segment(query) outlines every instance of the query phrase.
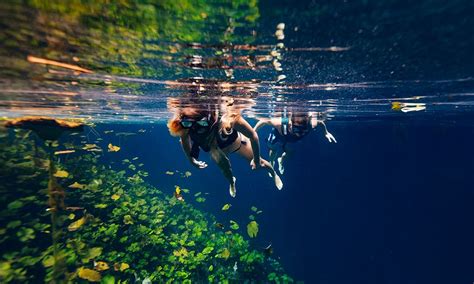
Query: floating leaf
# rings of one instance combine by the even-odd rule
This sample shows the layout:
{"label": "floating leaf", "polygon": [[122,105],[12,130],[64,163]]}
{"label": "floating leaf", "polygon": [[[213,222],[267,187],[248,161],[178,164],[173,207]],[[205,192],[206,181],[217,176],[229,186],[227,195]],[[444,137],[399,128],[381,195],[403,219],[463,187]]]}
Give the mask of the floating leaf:
{"label": "floating leaf", "polygon": [[67,154],[73,153],[76,151],[74,150],[64,150],[62,151],[56,151],[55,150],[54,155],[58,155]]}
{"label": "floating leaf", "polygon": [[125,215],[123,219],[124,224],[130,225],[128,224],[133,224],[133,220],[131,216],[129,215]]}
{"label": "floating leaf", "polygon": [[258,208],[254,206],[252,206],[251,209],[253,212],[257,212]]}
{"label": "floating leaf", "polygon": [[43,266],[47,268],[48,267],[52,267],[54,265],[55,261],[54,256],[50,255],[49,255],[45,257],[42,261]]}
{"label": "floating leaf", "polygon": [[101,280],[101,276],[99,272],[86,268],[82,267],[80,268],[79,268],[77,272],[79,277],[86,280],[93,282],[98,282]]}
{"label": "floating leaf", "polygon": [[93,206],[96,208],[103,209],[107,207],[109,205],[102,203],[101,204],[97,204]]}
{"label": "floating leaf", "polygon": [[209,272],[212,272],[214,267],[212,266],[214,265],[210,265],[208,269]]}
{"label": "floating leaf", "polygon": [[75,231],[79,229],[79,228],[85,224],[86,220],[86,219],[87,218],[83,217],[74,222],[69,225],[68,228],[69,231]]}
{"label": "floating leaf", "polygon": [[22,242],[26,242],[35,238],[35,234],[33,229],[29,228],[26,228],[22,227],[16,234],[20,241]]}
{"label": "floating leaf", "polygon": [[202,254],[208,254],[212,252],[214,248],[215,247],[207,247],[203,249]]}
{"label": "floating leaf", "polygon": [[120,272],[121,271],[124,271],[130,267],[129,264],[125,263],[121,263],[119,267]]}
{"label": "floating leaf", "polygon": [[75,182],[67,187],[70,187],[68,188],[79,189],[84,189],[85,187],[85,185],[83,184],[77,183],[79,182]]}
{"label": "floating leaf", "polygon": [[113,194],[111,197],[111,199],[115,201],[119,199],[120,197],[120,195],[118,194]]}
{"label": "floating leaf", "polygon": [[264,211],[260,210],[256,212],[256,214],[260,214]]}
{"label": "floating leaf", "polygon": [[68,215],[68,219],[73,220],[75,218],[75,214],[72,213]]}
{"label": "floating leaf", "polygon": [[8,204],[7,208],[10,210],[18,209],[22,207],[24,206],[22,205],[24,205],[22,201],[18,200],[14,201]]}
{"label": "floating leaf", "polygon": [[200,203],[202,203],[206,201],[206,199],[202,197],[198,197],[197,199],[196,197],[196,201]]}
{"label": "floating leaf", "polygon": [[99,261],[94,263],[94,268],[98,271],[104,271],[109,269],[109,265],[105,262],[103,261]]}
{"label": "floating leaf", "polygon": [[193,195],[196,197],[197,197],[201,195],[202,193],[203,192],[198,192]]}
{"label": "floating leaf", "polygon": [[255,216],[253,215],[249,215],[249,219],[251,220],[255,220]]}
{"label": "floating leaf", "polygon": [[254,238],[257,236],[259,230],[258,223],[255,221],[251,221],[247,226],[247,232],[249,236],[249,237]]}
{"label": "floating leaf", "polygon": [[19,220],[14,220],[16,221],[11,221],[7,224],[7,228],[12,229],[10,228],[15,228],[21,225],[23,223]]}
{"label": "floating leaf", "polygon": [[229,249],[225,248],[221,253],[221,257],[225,259],[228,259],[230,257],[230,253]]}
{"label": "floating leaf", "polygon": [[191,172],[187,171],[184,173],[185,178],[186,177],[187,178],[191,176],[193,174]]}
{"label": "floating leaf", "polygon": [[58,170],[54,175],[55,177],[62,178],[66,178],[70,175],[69,174],[67,171],[63,170]]}
{"label": "floating leaf", "polygon": [[239,228],[239,227],[238,223],[232,220],[229,221],[231,225],[230,224],[230,228],[234,230],[238,230]]}
{"label": "floating leaf", "polygon": [[101,284],[115,284],[115,280],[114,276],[110,275],[107,275],[103,277],[101,281]]}
{"label": "floating leaf", "polygon": [[181,194],[181,190],[179,186],[175,186],[175,190],[174,195],[175,198],[180,201],[184,201],[184,199],[182,195]]}
{"label": "floating leaf", "polygon": [[174,172],[170,171],[166,171],[165,174],[168,175],[174,175]]}
{"label": "floating leaf", "polygon": [[186,248],[184,247],[182,247],[178,250],[173,251],[173,255],[177,257],[186,257],[188,254],[188,252]]}
{"label": "floating leaf", "polygon": [[101,247],[94,247],[89,250],[89,256],[88,254],[89,259],[93,259],[101,255],[102,253],[103,248]]}
{"label": "floating leaf", "polygon": [[222,211],[226,211],[230,209],[231,205],[232,204],[226,204],[222,207]]}
{"label": "floating leaf", "polygon": [[121,148],[119,146],[115,146],[110,143],[108,145],[108,152],[118,152]]}

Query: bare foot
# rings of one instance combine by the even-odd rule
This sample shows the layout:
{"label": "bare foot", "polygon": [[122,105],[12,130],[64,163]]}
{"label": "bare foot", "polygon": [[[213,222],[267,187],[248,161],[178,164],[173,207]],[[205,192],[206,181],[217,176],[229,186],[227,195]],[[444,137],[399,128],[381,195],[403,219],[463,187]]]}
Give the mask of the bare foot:
{"label": "bare foot", "polygon": [[275,184],[275,185],[279,191],[280,190],[283,188],[283,183],[282,181],[276,172],[275,172],[274,176],[273,176]]}
{"label": "bare foot", "polygon": [[233,182],[234,183],[230,184],[229,188],[229,192],[231,196],[231,197],[235,198],[236,196],[236,187],[235,185],[236,179],[237,178],[233,177]]}

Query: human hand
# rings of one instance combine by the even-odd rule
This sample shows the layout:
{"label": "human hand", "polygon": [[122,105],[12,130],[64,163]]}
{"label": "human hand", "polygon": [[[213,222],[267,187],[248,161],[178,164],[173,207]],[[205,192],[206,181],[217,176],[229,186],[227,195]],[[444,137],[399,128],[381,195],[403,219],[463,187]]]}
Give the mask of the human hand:
{"label": "human hand", "polygon": [[256,169],[264,166],[264,162],[263,160],[259,158],[257,163],[256,161],[255,163],[255,159],[251,159],[253,160],[250,162],[251,169],[254,170]]}
{"label": "human hand", "polygon": [[325,136],[331,144],[331,142],[337,143],[337,142],[333,135],[327,131],[326,132]]}
{"label": "human hand", "polygon": [[196,167],[196,168],[203,169],[207,167],[207,163],[206,163],[202,161],[197,160],[194,158],[192,158],[191,161],[192,165]]}

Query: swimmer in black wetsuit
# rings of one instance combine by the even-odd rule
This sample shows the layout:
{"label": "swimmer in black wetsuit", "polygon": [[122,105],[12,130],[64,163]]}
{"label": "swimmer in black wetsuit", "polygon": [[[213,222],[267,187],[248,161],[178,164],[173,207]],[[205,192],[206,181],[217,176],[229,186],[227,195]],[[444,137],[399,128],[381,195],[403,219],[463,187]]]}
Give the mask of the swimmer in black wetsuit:
{"label": "swimmer in black wetsuit", "polygon": [[219,109],[202,111],[192,107],[186,107],[180,109],[178,113],[169,121],[168,126],[172,135],[181,137],[180,141],[184,152],[191,163],[196,167],[201,169],[208,166],[205,162],[198,160],[200,150],[210,153],[212,159],[219,167],[230,184],[229,191],[231,196],[235,197],[236,193],[235,178],[232,172],[230,162],[227,155],[236,152],[249,161],[252,169],[265,168],[273,179],[277,188],[281,189],[283,185],[280,179],[269,162],[260,157],[259,144],[258,135],[240,114],[228,114],[220,115]]}
{"label": "swimmer in black wetsuit", "polygon": [[299,141],[305,137],[319,124],[323,125],[325,131],[325,135],[329,142],[337,143],[337,142],[333,135],[328,132],[326,125],[322,119],[318,117],[318,113],[293,113],[289,112],[288,114],[283,114],[282,116],[269,119],[262,119],[255,125],[254,130],[256,131],[265,125],[271,125],[273,128],[267,139],[267,145],[270,149],[269,154],[272,167],[277,160],[278,162],[278,169],[281,174],[285,173],[283,164],[285,159],[287,157],[290,150],[287,146],[287,144],[292,144]]}

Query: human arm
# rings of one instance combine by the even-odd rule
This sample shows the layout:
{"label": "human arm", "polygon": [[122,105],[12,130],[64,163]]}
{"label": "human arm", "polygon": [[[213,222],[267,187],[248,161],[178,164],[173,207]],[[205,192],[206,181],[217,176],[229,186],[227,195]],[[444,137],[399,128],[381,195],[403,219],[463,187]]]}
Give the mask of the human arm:
{"label": "human arm", "polygon": [[184,133],[180,138],[180,141],[183,151],[185,155],[192,165],[200,169],[206,168],[208,166],[205,162],[197,160],[196,158],[192,156],[192,142],[190,137],[188,133]]}

